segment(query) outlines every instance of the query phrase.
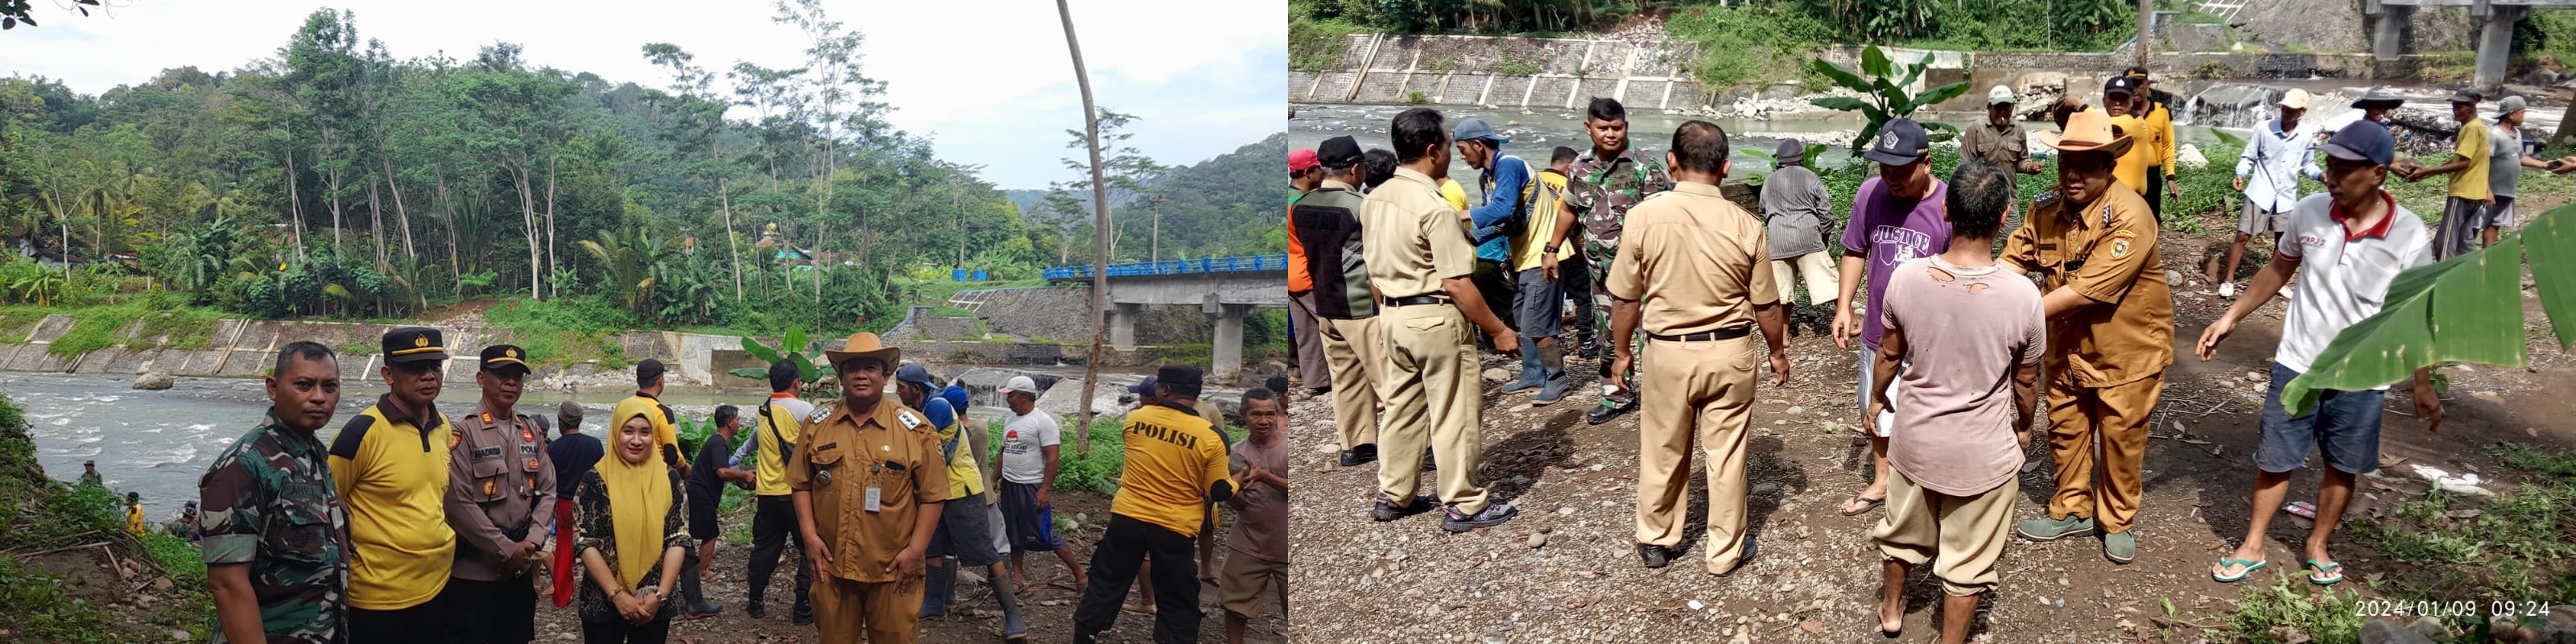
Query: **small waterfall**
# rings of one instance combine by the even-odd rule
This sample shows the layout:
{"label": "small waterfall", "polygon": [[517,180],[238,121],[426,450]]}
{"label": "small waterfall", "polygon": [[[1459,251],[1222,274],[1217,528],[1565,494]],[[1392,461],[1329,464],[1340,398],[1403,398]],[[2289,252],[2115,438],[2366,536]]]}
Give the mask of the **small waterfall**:
{"label": "small waterfall", "polygon": [[2277,105],[2287,90],[2283,88],[2243,83],[2222,83],[2207,88],[2189,98],[2175,112],[2175,125],[2190,125],[2220,128],[2251,129],[2268,119],[2278,116]]}

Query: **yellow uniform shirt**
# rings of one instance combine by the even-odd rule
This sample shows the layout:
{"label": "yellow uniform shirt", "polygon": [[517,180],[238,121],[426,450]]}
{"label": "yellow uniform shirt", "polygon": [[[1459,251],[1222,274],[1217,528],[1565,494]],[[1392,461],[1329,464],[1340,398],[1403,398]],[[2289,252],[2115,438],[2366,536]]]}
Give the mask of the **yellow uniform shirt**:
{"label": "yellow uniform shirt", "polygon": [[[941,455],[947,460],[948,495],[945,499],[953,500],[984,493],[983,479],[970,442],[959,440],[959,431],[965,423],[951,411],[952,419],[945,427],[937,427],[935,432],[942,447],[953,441],[957,442],[952,454]],[[936,401],[941,405],[946,405],[945,401]]]}
{"label": "yellow uniform shirt", "polygon": [[2170,177],[2176,175],[2178,146],[2170,109],[2163,105],[2150,101],[2149,112],[2141,119],[2144,136],[2137,145],[2146,148],[2154,167],[2160,168],[2164,175]]}
{"label": "yellow uniform shirt", "polygon": [[[1526,270],[1541,267],[1541,256],[1554,231],[1558,217],[1565,216],[1561,211],[1561,199],[1568,181],[1567,176],[1549,169],[1537,172],[1535,177],[1540,187],[1529,204],[1527,224],[1512,241],[1513,270]],[[1560,244],[1557,256],[1560,261],[1570,258],[1576,244],[1568,242]]]}
{"label": "yellow uniform shirt", "polygon": [[126,527],[127,531],[138,537],[145,535],[144,513],[140,505],[130,505],[127,517]]}
{"label": "yellow uniform shirt", "polygon": [[[796,445],[787,462],[786,479],[793,491],[808,492],[818,538],[829,544],[833,557],[830,567],[813,573],[862,583],[896,582],[897,578],[884,570],[909,543],[920,506],[945,502],[948,486],[936,436],[924,416],[887,397],[865,416],[852,415],[842,403],[818,409],[804,423],[805,441]],[[872,513],[865,508],[865,490],[873,485],[879,488],[880,508]]]}
{"label": "yellow uniform shirt", "polygon": [[1119,487],[1111,507],[1113,513],[1164,527],[1184,536],[1194,537],[1201,531],[1209,487],[1218,482],[1230,481],[1225,441],[1192,409],[1162,404],[1143,406],[1127,415],[1123,431],[1125,460]]}
{"label": "yellow uniform shirt", "polygon": [[427,419],[412,419],[385,397],[347,423],[331,442],[328,461],[330,472],[348,510],[351,545],[348,555],[352,567],[346,604],[354,609],[397,610],[428,602],[443,589],[451,575],[456,535],[446,521],[444,503],[449,481],[451,450],[458,444],[448,420],[434,411]]}
{"label": "yellow uniform shirt", "polygon": [[2488,125],[2481,119],[2474,119],[2461,126],[2454,152],[2461,158],[2470,160],[2467,168],[2450,176],[2449,196],[2469,200],[2483,201],[2490,197],[2489,168],[2491,151]]}
{"label": "yellow uniform shirt", "polygon": [[2147,190],[2147,175],[2157,162],[2155,158],[2157,153],[2148,138],[2149,124],[2143,119],[2133,115],[2121,115],[2110,119],[2120,135],[2136,139],[2128,151],[2116,159],[2113,173],[2115,178],[2134,193],[2145,194]]}
{"label": "yellow uniform shirt", "polygon": [[[654,397],[639,391],[635,395],[622,400],[615,405],[610,416],[610,423],[616,423],[632,414],[641,414],[650,420],[653,426],[656,444],[661,446],[665,461],[676,467],[689,464],[689,455],[682,454],[678,446],[673,412]],[[607,428],[607,436],[614,437],[617,433],[618,427],[612,426]]]}
{"label": "yellow uniform shirt", "polygon": [[781,398],[773,396],[766,407],[767,414],[756,415],[760,425],[754,428],[756,435],[755,494],[759,496],[785,496],[793,493],[785,478],[785,463],[784,450],[800,441],[802,433],[801,421],[814,407],[792,397]]}

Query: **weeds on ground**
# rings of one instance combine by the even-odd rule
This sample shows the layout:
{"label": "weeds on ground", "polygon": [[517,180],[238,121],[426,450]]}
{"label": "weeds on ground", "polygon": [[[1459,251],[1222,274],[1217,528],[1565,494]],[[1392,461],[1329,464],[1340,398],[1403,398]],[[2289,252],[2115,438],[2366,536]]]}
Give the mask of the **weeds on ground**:
{"label": "weeds on ground", "polygon": [[105,643],[117,641],[100,610],[79,601],[61,587],[59,579],[24,569],[14,558],[0,555],[0,609],[0,630],[31,641],[77,644]]}
{"label": "weeds on ground", "polygon": [[2436,490],[2403,502],[2373,517],[2353,517],[2344,531],[2350,541],[2371,548],[2395,570],[2364,575],[2362,580],[2391,601],[2471,602],[2470,609],[2439,617],[2466,641],[2485,641],[2490,632],[2510,624],[2533,626],[2538,617],[2516,613],[2532,604],[2576,603],[2576,547],[2568,537],[2576,532],[2576,454],[2507,444],[2494,450],[2508,471],[2528,477],[2514,490],[2485,498],[2456,495]]}
{"label": "weeds on ground", "polygon": [[2297,575],[2274,575],[2275,583],[2269,586],[2249,586],[2243,590],[2237,609],[2227,624],[2238,639],[2255,644],[2287,644],[2293,642],[2354,642],[2364,621],[2360,614],[2359,593],[2311,586],[2304,581],[2292,581]]}

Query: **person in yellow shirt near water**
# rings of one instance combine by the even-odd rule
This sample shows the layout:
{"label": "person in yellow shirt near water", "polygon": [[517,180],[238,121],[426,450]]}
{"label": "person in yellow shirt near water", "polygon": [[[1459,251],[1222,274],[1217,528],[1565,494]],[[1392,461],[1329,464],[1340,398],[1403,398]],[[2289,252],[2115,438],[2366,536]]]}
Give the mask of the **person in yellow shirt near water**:
{"label": "person in yellow shirt near water", "polygon": [[1236,487],[1228,472],[1229,459],[1223,435],[1193,409],[1203,386],[1200,369],[1184,365],[1161,366],[1156,375],[1159,399],[1128,414],[1123,430],[1124,464],[1107,526],[1093,553],[1089,582],[1075,611],[1074,644],[1093,644],[1098,634],[1113,628],[1128,588],[1136,581],[1140,565],[1150,558],[1154,563],[1150,582],[1158,599],[1154,640],[1159,644],[1186,644],[1198,641],[1200,583],[1193,576],[1193,539],[1205,528],[1205,505],[1232,499]]}
{"label": "person in yellow shirt near water", "polygon": [[139,493],[129,492],[126,499],[128,507],[125,529],[134,536],[141,537],[146,533],[144,518],[145,514],[139,499]]}
{"label": "person in yellow shirt near water", "polygon": [[2114,133],[2138,141],[2116,157],[2112,176],[2133,193],[2143,196],[2149,193],[2149,176],[2156,162],[2154,153],[2145,141],[2150,124],[2133,110],[2139,90],[2137,82],[2126,75],[2112,77],[2105,84],[2101,109],[2107,114]]}
{"label": "person in yellow shirt near water", "polygon": [[2133,66],[2123,72],[2135,85],[2129,114],[2140,120],[2141,129],[2133,134],[2140,137],[2139,147],[2148,158],[2149,165],[2145,186],[2141,191],[2158,223],[2162,222],[2162,206],[2167,197],[2179,200],[2177,176],[2177,142],[2170,108],[2157,100],[2159,93],[2152,90],[2154,84],[2145,66]]}
{"label": "person in yellow shirt near water", "polygon": [[348,596],[350,642],[443,644],[450,636],[454,625],[441,602],[433,601],[446,586],[452,573],[456,536],[444,517],[451,453],[459,442],[448,419],[435,408],[447,358],[440,331],[419,326],[389,330],[381,340],[384,365],[379,374],[390,390],[341,429],[329,448],[328,468],[349,512],[352,570]]}
{"label": "person in yellow shirt near water", "polygon": [[2441,165],[2419,170],[2405,177],[2409,183],[2449,174],[2450,180],[2442,218],[2434,238],[2433,248],[2435,261],[2476,250],[2485,210],[2493,201],[2489,177],[2491,158],[2489,126],[2475,114],[2481,96],[2463,89],[2450,98],[2454,120],[2460,123],[2452,160]]}
{"label": "person in yellow shirt near water", "polygon": [[675,412],[657,399],[665,387],[665,364],[656,359],[646,359],[636,365],[637,390],[634,395],[620,401],[612,409],[611,418],[624,418],[630,416],[630,412],[652,411],[644,415],[654,426],[655,438],[664,463],[686,476],[690,470],[689,456],[682,453],[677,441]]}

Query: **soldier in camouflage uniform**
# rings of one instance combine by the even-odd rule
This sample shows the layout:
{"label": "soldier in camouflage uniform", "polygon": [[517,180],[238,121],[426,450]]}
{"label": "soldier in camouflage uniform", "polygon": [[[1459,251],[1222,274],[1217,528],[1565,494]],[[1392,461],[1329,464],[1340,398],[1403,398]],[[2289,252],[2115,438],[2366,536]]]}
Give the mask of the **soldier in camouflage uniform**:
{"label": "soldier in camouflage uniform", "polygon": [[[1572,213],[1585,230],[1583,254],[1589,267],[1594,336],[1608,342],[1611,308],[1606,284],[1608,272],[1617,253],[1619,239],[1628,209],[1648,196],[1671,189],[1674,183],[1661,165],[1648,156],[1636,153],[1629,141],[1624,108],[1615,99],[1594,98],[1589,107],[1585,125],[1595,144],[1571,165],[1563,212]],[[1601,364],[1604,393],[1600,404],[1586,415],[1589,423],[1600,424],[1636,407],[1633,373],[1609,374],[1610,361],[1604,359]]]}
{"label": "soldier in camouflage uniform", "polygon": [[339,400],[339,369],[331,350],[315,342],[296,342],[282,349],[266,386],[273,404],[264,422],[221,453],[201,480],[203,552],[219,625],[211,642],[287,642],[309,644],[349,642],[345,601],[350,575],[348,518],[328,468],[326,450],[314,432],[329,423]]}

